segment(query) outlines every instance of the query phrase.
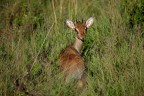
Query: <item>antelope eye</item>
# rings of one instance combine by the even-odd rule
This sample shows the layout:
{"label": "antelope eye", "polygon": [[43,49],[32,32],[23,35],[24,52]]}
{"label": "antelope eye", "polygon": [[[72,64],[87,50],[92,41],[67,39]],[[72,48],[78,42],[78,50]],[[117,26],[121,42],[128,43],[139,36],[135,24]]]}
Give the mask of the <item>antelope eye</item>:
{"label": "antelope eye", "polygon": [[87,31],[87,26],[85,29],[86,33]]}

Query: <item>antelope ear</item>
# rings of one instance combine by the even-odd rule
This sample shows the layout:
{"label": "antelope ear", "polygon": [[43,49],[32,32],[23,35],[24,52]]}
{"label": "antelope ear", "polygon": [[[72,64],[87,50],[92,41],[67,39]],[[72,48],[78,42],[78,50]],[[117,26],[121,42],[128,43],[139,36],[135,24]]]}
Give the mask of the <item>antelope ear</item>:
{"label": "antelope ear", "polygon": [[92,17],[90,17],[86,22],[86,27],[89,28],[93,23],[94,18]]}
{"label": "antelope ear", "polygon": [[74,31],[75,27],[74,23],[70,20],[66,20],[66,25],[67,23],[68,27],[72,28]]}

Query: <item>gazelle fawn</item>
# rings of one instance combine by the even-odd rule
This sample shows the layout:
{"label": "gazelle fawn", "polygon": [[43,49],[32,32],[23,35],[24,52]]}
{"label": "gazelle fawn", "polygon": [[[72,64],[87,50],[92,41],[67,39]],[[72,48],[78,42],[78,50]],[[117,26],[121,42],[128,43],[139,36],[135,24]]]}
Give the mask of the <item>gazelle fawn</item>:
{"label": "gazelle fawn", "polygon": [[71,81],[77,81],[77,85],[78,87],[82,87],[85,81],[85,63],[83,59],[80,54],[80,51],[82,47],[86,33],[87,33],[87,29],[93,24],[93,20],[95,20],[91,17],[85,22],[84,23],[82,19],[82,22],[78,21],[75,25],[71,20],[66,20],[66,22],[67,26],[75,31],[76,35],[74,43],[73,43],[65,48],[60,54],[59,60],[60,68],[64,73],[65,78],[65,82],[67,83]]}

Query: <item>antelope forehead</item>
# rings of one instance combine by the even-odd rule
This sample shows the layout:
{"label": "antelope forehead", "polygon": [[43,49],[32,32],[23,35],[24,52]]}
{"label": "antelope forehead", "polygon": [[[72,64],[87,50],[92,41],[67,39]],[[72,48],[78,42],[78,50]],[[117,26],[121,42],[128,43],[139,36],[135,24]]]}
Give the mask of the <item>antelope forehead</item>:
{"label": "antelope forehead", "polygon": [[87,27],[76,27],[76,30],[79,32],[84,32],[86,28]]}
{"label": "antelope forehead", "polygon": [[86,27],[85,23],[77,23],[76,26],[78,28],[85,28]]}
{"label": "antelope forehead", "polygon": [[85,29],[83,28],[84,29],[80,29],[76,28],[76,30],[79,34],[84,35],[85,33]]}
{"label": "antelope forehead", "polygon": [[86,26],[76,26],[76,30],[79,31],[84,31],[86,28]]}

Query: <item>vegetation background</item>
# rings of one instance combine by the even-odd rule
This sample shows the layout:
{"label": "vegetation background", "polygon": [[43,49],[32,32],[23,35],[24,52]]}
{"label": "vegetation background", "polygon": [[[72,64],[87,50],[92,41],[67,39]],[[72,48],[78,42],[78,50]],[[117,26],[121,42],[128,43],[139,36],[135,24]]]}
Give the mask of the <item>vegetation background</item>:
{"label": "vegetation background", "polygon": [[[0,95],[3,96],[72,96],[144,96],[144,0],[0,0]],[[87,67],[86,71],[88,76],[88,81],[86,86],[81,89],[77,89],[72,85],[67,86],[63,85],[63,80],[61,75],[58,69],[58,64],[57,60],[60,52],[66,45],[73,42],[75,33],[66,26],[65,21],[67,19],[76,20],[87,19],[91,16],[95,18],[94,22],[93,27],[89,29],[84,44],[82,51],[82,56],[87,63]]]}

